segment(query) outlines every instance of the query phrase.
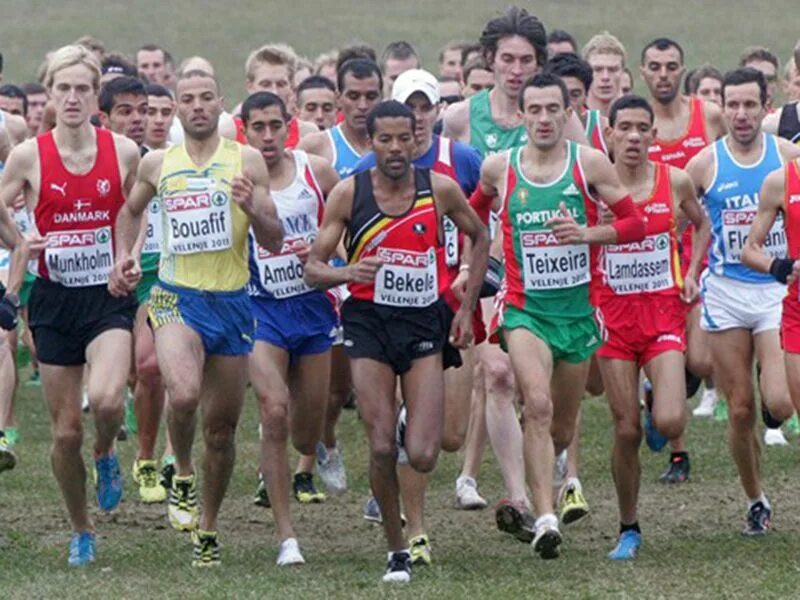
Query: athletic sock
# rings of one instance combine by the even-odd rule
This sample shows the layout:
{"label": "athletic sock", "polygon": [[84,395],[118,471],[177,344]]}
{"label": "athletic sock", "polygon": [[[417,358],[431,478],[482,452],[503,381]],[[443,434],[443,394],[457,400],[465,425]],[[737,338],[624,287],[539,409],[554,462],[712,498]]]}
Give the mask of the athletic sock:
{"label": "athletic sock", "polygon": [[641,530],[638,521],[631,524],[627,524],[620,522],[620,536],[627,531],[634,531],[641,534]]}
{"label": "athletic sock", "polygon": [[756,504],[760,502],[767,508],[771,510],[771,506],[763,491],[758,498],[748,500],[748,511]]}

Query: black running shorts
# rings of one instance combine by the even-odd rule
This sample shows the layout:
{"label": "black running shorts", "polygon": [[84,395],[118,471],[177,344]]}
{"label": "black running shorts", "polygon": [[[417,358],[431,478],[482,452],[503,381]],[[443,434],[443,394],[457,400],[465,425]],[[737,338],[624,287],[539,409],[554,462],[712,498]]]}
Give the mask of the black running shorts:
{"label": "black running shorts", "polygon": [[137,305],[135,294],[120,298],[109,295],[106,285],[70,288],[38,277],[32,287],[29,305],[29,317],[38,359],[41,363],[63,366],[78,366],[86,363],[86,348],[99,334],[111,329],[123,329],[132,332]]}
{"label": "black running shorts", "polygon": [[350,297],[342,305],[342,322],[344,330],[344,348],[350,358],[369,358],[390,365],[396,374],[401,375],[410,369],[413,361],[441,352],[444,368],[459,367],[462,363],[459,351],[448,342],[449,332],[453,317],[451,309],[440,299],[431,306],[423,308],[400,308],[384,306]]}

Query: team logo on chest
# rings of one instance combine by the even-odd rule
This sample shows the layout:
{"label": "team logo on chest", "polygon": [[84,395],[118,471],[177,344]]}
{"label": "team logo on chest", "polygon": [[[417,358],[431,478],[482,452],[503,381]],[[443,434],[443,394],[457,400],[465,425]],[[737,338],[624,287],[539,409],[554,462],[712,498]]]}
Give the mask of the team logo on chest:
{"label": "team logo on chest", "polygon": [[413,232],[417,234],[418,235],[423,235],[426,233],[427,229],[426,225],[424,223],[418,222],[413,224],[412,228]]}
{"label": "team logo on chest", "polygon": [[494,133],[487,133],[485,136],[485,142],[488,148],[495,148],[498,142],[497,135]]}
{"label": "team logo on chest", "polygon": [[110,193],[111,187],[110,180],[103,178],[105,179],[98,179],[96,185],[98,194],[102,197],[106,197]]}

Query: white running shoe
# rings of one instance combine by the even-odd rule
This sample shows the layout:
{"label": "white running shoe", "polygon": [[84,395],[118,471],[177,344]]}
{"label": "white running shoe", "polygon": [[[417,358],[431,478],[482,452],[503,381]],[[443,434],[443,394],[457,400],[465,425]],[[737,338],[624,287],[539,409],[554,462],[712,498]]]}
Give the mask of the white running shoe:
{"label": "white running shoe", "polygon": [[276,562],[278,566],[287,566],[305,564],[305,560],[300,551],[298,543],[296,538],[288,538],[280,543],[277,560]]}
{"label": "white running shoe", "polygon": [[87,390],[84,388],[82,392],[82,399],[81,408],[84,413],[85,413],[89,412],[90,408],[90,406],[88,394]]}
{"label": "white running shoe", "polygon": [[716,405],[718,401],[718,397],[716,389],[705,389],[701,397],[701,400],[699,404],[693,411],[693,416],[700,417],[709,417],[713,416]]}
{"label": "white running shoe", "polygon": [[347,488],[347,476],[341,453],[338,446],[328,450],[322,442],[318,442],[316,446],[316,459],[319,475],[327,489],[330,493],[338,495],[346,492]]}
{"label": "white running shoe", "polygon": [[785,446],[790,445],[788,441],[785,437],[781,429],[779,428],[771,429],[773,428],[766,428],[764,432],[764,441],[765,445],[770,446]]}
{"label": "white running shoe", "polygon": [[535,529],[535,536],[531,543],[534,551],[544,559],[553,559],[559,557],[559,547],[562,541],[562,537],[558,528],[558,520],[556,516],[550,512],[541,516],[536,520]]}
{"label": "white running shoe", "polygon": [[487,507],[488,503],[484,498],[480,496],[477,490],[477,483],[474,478],[465,476],[459,476],[456,482],[456,507],[463,510],[472,510],[483,509]]}
{"label": "white running shoe", "polygon": [[555,459],[553,473],[553,488],[559,489],[563,486],[566,480],[568,467],[567,456],[567,450],[565,449],[559,454],[555,456]]}
{"label": "white running shoe", "polygon": [[389,553],[387,568],[383,576],[382,581],[388,583],[409,583],[411,576],[412,563],[409,551],[400,551]]}

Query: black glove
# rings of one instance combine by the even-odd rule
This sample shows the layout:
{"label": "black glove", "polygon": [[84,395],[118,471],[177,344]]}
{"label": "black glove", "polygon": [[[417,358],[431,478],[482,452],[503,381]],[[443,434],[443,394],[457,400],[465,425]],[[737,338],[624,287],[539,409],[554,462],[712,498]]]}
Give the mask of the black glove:
{"label": "black glove", "polygon": [[775,279],[781,283],[786,284],[787,282],[787,278],[791,275],[795,259],[791,258],[775,258],[770,265],[769,272]]}
{"label": "black glove", "polygon": [[487,268],[485,275],[483,284],[480,291],[480,297],[483,298],[495,296],[500,289],[501,281],[502,263],[498,260],[490,256],[488,259]]}
{"label": "black glove", "polygon": [[16,328],[17,324],[17,315],[20,301],[11,295],[3,295],[2,299],[0,299],[0,328],[10,331]]}

